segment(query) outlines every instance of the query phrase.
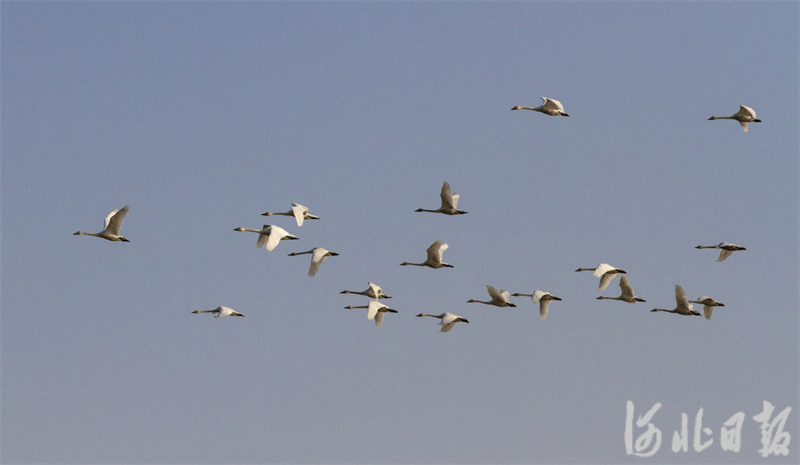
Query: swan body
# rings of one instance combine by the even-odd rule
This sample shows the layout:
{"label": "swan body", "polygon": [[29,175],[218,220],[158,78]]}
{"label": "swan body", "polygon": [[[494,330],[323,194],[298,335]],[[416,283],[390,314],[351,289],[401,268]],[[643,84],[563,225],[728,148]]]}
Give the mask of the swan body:
{"label": "swan body", "polygon": [[739,122],[744,132],[748,132],[748,123],[753,122],[761,122],[761,120],[757,119],[755,111],[751,108],[744,105],[740,105],[739,111],[735,114],[731,116],[720,117],[714,116],[711,117],[707,120],[730,119],[735,120]]}
{"label": "swan body", "polygon": [[271,251],[278,245],[281,240],[298,240],[298,238],[285,230],[277,226],[265,224],[261,230],[239,227],[234,229],[234,231],[242,231],[258,233],[257,248],[261,249],[265,247],[267,251]]}
{"label": "swan body", "polygon": [[374,319],[376,327],[381,327],[385,313],[398,313],[397,310],[390,308],[376,300],[371,300],[367,306],[346,306],[345,309],[358,309],[363,308],[368,309],[367,317],[370,321]]}
{"label": "swan body", "polygon": [[308,213],[308,208],[302,204],[292,203],[291,211],[283,212],[266,212],[261,215],[264,216],[271,216],[276,215],[289,216],[293,216],[296,220],[298,227],[302,227],[304,220],[318,220],[319,217]]}
{"label": "swan body", "polygon": [[232,309],[224,306],[220,306],[215,309],[211,310],[196,310],[192,312],[196,314],[205,313],[213,313],[215,318],[231,316],[237,316],[244,317],[244,315],[235,311]]}
{"label": "swan body", "polygon": [[122,223],[129,210],[129,206],[125,206],[121,209],[115,209],[108,214],[104,221],[104,230],[98,233],[89,233],[81,231],[78,231],[72,235],[85,235],[99,237],[111,241],[131,242],[127,238],[119,234]]}
{"label": "swan body", "polygon": [[362,295],[376,299],[389,299],[392,297],[385,294],[384,295],[381,287],[371,282],[368,282],[368,289],[360,292],[344,290],[339,293],[344,294],[355,294]]}
{"label": "swan body", "polygon": [[437,315],[427,314],[422,313],[415,315],[418,317],[432,317],[437,318],[441,320],[439,324],[441,327],[439,332],[448,332],[454,327],[456,323],[461,322],[470,323],[467,319],[451,313],[444,313]]}
{"label": "swan body", "polygon": [[511,296],[521,296],[530,297],[533,304],[538,302],[540,305],[540,319],[544,321],[548,313],[549,307],[551,301],[556,300],[561,301],[562,299],[547,292],[543,290],[537,290],[532,294],[515,293]]}
{"label": "swan body", "polygon": [[472,299],[468,300],[467,303],[481,303],[489,305],[493,305],[499,307],[516,307],[516,305],[509,302],[509,292],[506,290],[499,290],[492,286],[487,285],[486,288],[491,298],[491,301],[484,301]]}
{"label": "swan body", "polygon": [[530,110],[540,112],[548,115],[555,116],[563,116],[570,117],[564,110],[563,106],[560,101],[553,99],[545,97],[540,97],[543,101],[542,105],[538,107],[529,107],[515,106],[510,110]]}
{"label": "swan body", "polygon": [[699,312],[693,310],[693,306],[689,303],[684,290],[681,286],[676,284],[675,286],[676,308],[672,310],[655,308],[650,312],[656,312],[660,311],[672,313],[689,316],[693,315],[700,316]]}
{"label": "swan body", "polygon": [[451,193],[451,188],[448,182],[444,182],[440,193],[441,199],[441,207],[436,210],[429,210],[420,208],[414,211],[417,212],[423,212],[442,213],[448,215],[454,215],[467,214],[468,212],[459,210],[457,209],[458,201],[461,196],[457,193]]}
{"label": "swan body", "polygon": [[703,305],[704,315],[705,319],[710,320],[715,306],[725,306],[723,303],[719,302],[712,298],[708,296],[702,296],[695,300],[689,302]]}
{"label": "swan body", "polygon": [[442,261],[444,251],[449,247],[448,244],[444,243],[440,240],[436,240],[427,250],[427,259],[421,263],[415,263],[407,262],[401,263],[401,266],[413,265],[414,266],[425,266],[436,269],[444,267],[453,268],[453,265],[451,265]]}
{"label": "swan body", "polygon": [[576,272],[587,271],[594,271],[593,276],[601,278],[599,284],[599,290],[604,290],[615,276],[621,273],[625,275],[626,271],[612,266],[606,263],[602,263],[595,268],[579,268],[575,270]]}
{"label": "swan body", "polygon": [[699,245],[694,248],[701,249],[722,249],[716,262],[721,262],[728,258],[735,251],[743,251],[747,249],[728,242],[722,242],[716,245],[708,246]]}
{"label": "swan body", "polygon": [[624,273],[620,278],[619,285],[621,289],[621,295],[618,297],[608,297],[600,296],[596,298],[599,300],[617,300],[633,304],[633,303],[638,302],[645,302],[645,300],[634,296],[634,292],[632,287],[630,285],[627,277]]}
{"label": "swan body", "polygon": [[335,252],[332,252],[320,247],[315,248],[304,252],[296,252],[288,254],[288,256],[294,256],[306,254],[312,254],[311,262],[308,273],[308,276],[313,277],[317,272],[321,266],[321,265],[328,257],[333,256],[338,256],[339,254]]}

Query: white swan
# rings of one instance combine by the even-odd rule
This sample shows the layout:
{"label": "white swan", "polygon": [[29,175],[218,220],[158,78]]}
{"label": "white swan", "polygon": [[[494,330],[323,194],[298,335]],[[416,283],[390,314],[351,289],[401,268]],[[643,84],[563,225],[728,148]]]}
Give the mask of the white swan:
{"label": "white swan", "polygon": [[258,233],[257,246],[260,249],[266,247],[267,251],[272,251],[278,244],[282,240],[298,240],[298,238],[285,230],[277,226],[265,224],[261,230],[239,227],[234,229],[234,231],[242,231]]}
{"label": "white swan", "polygon": [[235,311],[232,309],[224,306],[220,306],[215,309],[211,310],[196,310],[192,312],[196,314],[205,313],[213,313],[215,318],[231,316],[237,316],[244,317],[244,315]]}
{"label": "white swan", "polygon": [[461,322],[470,323],[467,319],[451,313],[444,313],[437,315],[427,314],[422,313],[415,315],[418,317],[432,317],[437,318],[441,320],[439,324],[441,327],[439,332],[448,332],[454,327],[456,323]]}
{"label": "white swan", "polygon": [[595,268],[579,268],[575,270],[576,272],[587,271],[594,271],[593,276],[601,278],[599,284],[599,290],[604,290],[615,276],[621,273],[625,275],[626,271],[612,266],[606,263],[602,263]]}
{"label": "white swan", "polygon": [[126,237],[119,235],[120,229],[124,218],[127,214],[129,210],[129,206],[125,206],[121,209],[116,209],[110,212],[104,221],[104,230],[98,233],[89,233],[81,231],[78,231],[72,235],[85,235],[99,237],[111,241],[131,242]]}
{"label": "white swan", "polygon": [[731,116],[720,117],[714,116],[710,117],[708,120],[728,119],[737,120],[740,124],[744,132],[748,132],[748,123],[753,122],[761,122],[761,120],[757,119],[755,111],[751,108],[744,105],[740,105],[740,110],[735,114]]}
{"label": "white swan", "polygon": [[392,297],[385,294],[384,295],[381,287],[371,282],[368,282],[368,289],[360,292],[354,291],[345,290],[340,292],[340,294],[355,294],[362,295],[370,297],[374,299],[389,299]]}
{"label": "white swan", "polygon": [[323,262],[330,256],[338,256],[339,254],[335,252],[332,252],[320,247],[315,248],[304,252],[296,252],[288,254],[288,256],[294,256],[306,254],[312,254],[311,262],[308,273],[308,276],[312,277],[316,274],[320,267]]}
{"label": "white swan", "polygon": [[486,285],[487,292],[488,292],[491,298],[491,301],[484,301],[472,299],[468,300],[467,303],[481,303],[489,305],[493,305],[499,307],[516,307],[516,305],[509,302],[509,292],[506,290],[499,290],[491,285]]}
{"label": "white swan", "polygon": [[304,220],[318,220],[320,217],[313,215],[309,215],[307,206],[295,203],[291,203],[292,207],[290,211],[286,212],[266,212],[261,215],[264,216],[270,216],[274,215],[291,216],[295,217],[298,227],[302,226]]}
{"label": "white swan", "polygon": [[562,299],[547,292],[543,290],[537,290],[532,294],[515,293],[511,296],[520,296],[531,297],[532,304],[540,303],[540,319],[544,321],[548,313],[549,307],[550,302],[554,300],[562,301]]}
{"label": "white swan", "polygon": [[624,273],[620,278],[619,285],[621,289],[621,295],[618,297],[608,297],[600,296],[596,298],[599,300],[617,300],[633,304],[633,303],[638,302],[645,302],[645,300],[637,297],[635,297],[633,289],[630,285],[627,277]]}
{"label": "white swan", "polygon": [[555,116],[559,115],[569,117],[569,116],[564,110],[564,108],[560,101],[552,99],[545,97],[540,97],[543,101],[542,105],[538,107],[529,107],[515,106],[510,110],[529,110],[541,112],[548,115]]}
{"label": "white swan", "polygon": [[451,194],[451,188],[448,182],[444,182],[440,193],[441,199],[441,207],[436,210],[429,210],[420,208],[414,211],[417,212],[423,212],[442,213],[448,215],[454,215],[467,214],[468,212],[459,210],[457,209],[458,201],[460,197],[459,193]]}
{"label": "white swan", "polygon": [[701,249],[722,249],[716,262],[721,262],[728,258],[735,251],[743,251],[747,249],[728,242],[722,242],[718,244],[711,246],[705,246],[699,245],[694,248]]}
{"label": "white swan", "polygon": [[436,240],[427,250],[427,259],[421,263],[415,263],[407,262],[401,263],[401,266],[413,265],[414,266],[427,266],[436,269],[444,267],[453,268],[453,265],[451,265],[442,261],[444,251],[449,247],[447,243],[442,243],[441,240]]}
{"label": "white swan", "polygon": [[710,320],[715,306],[725,306],[723,303],[719,302],[708,296],[702,296],[695,300],[689,302],[703,305],[705,319]]}
{"label": "white swan", "polygon": [[672,310],[655,308],[650,312],[656,312],[660,311],[690,316],[691,315],[701,316],[699,312],[693,310],[693,306],[689,303],[684,290],[681,286],[676,284],[675,286],[676,308]]}
{"label": "white swan", "polygon": [[398,313],[397,310],[390,308],[376,300],[371,300],[367,306],[346,306],[345,309],[361,309],[363,308],[368,309],[367,317],[370,321],[374,319],[376,327],[381,327],[385,313]]}

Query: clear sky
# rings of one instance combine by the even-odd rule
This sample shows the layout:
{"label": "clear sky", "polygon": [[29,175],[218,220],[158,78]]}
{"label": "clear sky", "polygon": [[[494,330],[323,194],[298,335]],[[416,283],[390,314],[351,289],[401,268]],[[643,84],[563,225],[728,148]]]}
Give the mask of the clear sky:
{"label": "clear sky", "polygon": [[[381,462],[796,462],[800,456],[798,384],[798,126],[798,2],[428,2],[324,3],[268,2],[2,2],[2,463]],[[662,434],[652,459],[629,455],[624,437],[629,401],[638,418],[660,403],[650,422]],[[560,297],[543,322],[528,298],[512,298],[518,308],[498,308],[465,301],[488,298],[486,284],[522,294],[542,288]],[[789,455],[762,457],[761,414],[764,400],[776,406],[772,418],[791,407],[783,432],[790,434]],[[602,292],[591,274],[574,271],[606,262],[625,270],[642,304],[595,300],[619,294],[618,279]],[[707,294],[724,303],[711,320],[649,311],[675,307],[674,284],[682,285],[691,299]],[[368,280],[380,284],[396,310],[377,329],[362,310],[344,310],[369,300],[340,290],[365,290]],[[98,232],[108,211],[130,205],[122,230],[130,244],[72,235],[77,230]],[[256,248],[256,234],[232,231],[266,224],[277,224],[300,238],[268,252]],[[455,217],[413,211],[438,208],[442,181],[449,181],[468,214]],[[454,269],[400,267],[402,261],[423,261],[426,248],[438,238],[450,245],[443,257]],[[337,252],[312,279],[306,275],[310,256],[286,256],[318,246]],[[259,216],[266,211],[286,211],[295,201],[322,218],[297,227],[292,218]],[[742,411],[740,452],[724,451],[722,425]],[[761,120],[744,133],[736,121],[706,121],[711,116],[732,116],[742,104],[753,107]],[[510,108],[540,105],[540,95],[561,100],[570,118]],[[435,320],[414,314],[452,312],[470,320],[439,334]],[[718,251],[694,249],[726,240],[748,248],[718,264]],[[681,430],[682,413],[688,417],[688,451],[672,452],[673,432]],[[222,305],[246,315],[219,319],[190,312]],[[634,442],[648,430],[632,422]],[[699,409],[703,428],[693,437]]]}

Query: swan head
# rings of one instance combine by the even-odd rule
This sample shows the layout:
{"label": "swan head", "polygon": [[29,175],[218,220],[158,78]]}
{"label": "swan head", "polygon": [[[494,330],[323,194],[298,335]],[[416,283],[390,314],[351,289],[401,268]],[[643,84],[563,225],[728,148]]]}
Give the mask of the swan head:
{"label": "swan head", "polygon": [[519,106],[515,106],[510,110],[519,110],[522,108]]}
{"label": "swan head", "polygon": [[244,231],[244,228],[242,227],[238,227],[233,230],[235,231]]}
{"label": "swan head", "polygon": [[87,234],[81,231],[78,231],[73,234],[74,235],[84,235]]}
{"label": "swan head", "polygon": [[418,209],[416,209],[415,212],[424,212],[424,209],[420,208]]}
{"label": "swan head", "polygon": [[710,120],[715,120],[718,118],[714,116],[711,117],[707,119]]}

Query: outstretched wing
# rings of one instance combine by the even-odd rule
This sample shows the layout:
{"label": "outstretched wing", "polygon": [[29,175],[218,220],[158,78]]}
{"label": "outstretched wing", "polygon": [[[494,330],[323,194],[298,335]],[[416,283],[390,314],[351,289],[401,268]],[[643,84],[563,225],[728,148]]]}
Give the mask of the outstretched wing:
{"label": "outstretched wing", "polygon": [[300,204],[292,203],[292,211],[297,223],[298,227],[300,227],[303,225],[303,221],[308,211],[308,208]]}
{"label": "outstretched wing", "polygon": [[117,210],[118,209],[113,210],[106,218],[104,224],[104,231],[111,234],[119,235],[120,230],[123,220],[129,211],[129,207],[126,206],[121,209]]}

